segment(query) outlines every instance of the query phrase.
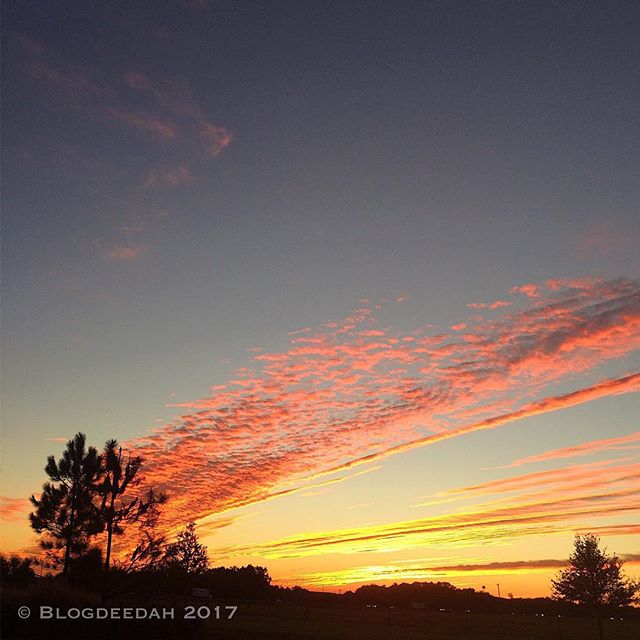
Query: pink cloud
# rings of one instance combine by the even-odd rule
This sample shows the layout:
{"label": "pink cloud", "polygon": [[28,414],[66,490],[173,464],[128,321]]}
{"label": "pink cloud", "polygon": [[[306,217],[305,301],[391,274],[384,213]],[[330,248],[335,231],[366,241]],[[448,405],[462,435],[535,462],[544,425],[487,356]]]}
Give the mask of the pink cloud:
{"label": "pink cloud", "polygon": [[[204,146],[209,156],[216,157],[231,143],[231,133],[223,127],[209,121],[209,117],[199,105],[192,95],[187,84],[182,78],[153,76],[138,69],[129,69],[116,84],[105,77],[96,78],[96,72],[86,68],[69,68],[52,49],[30,40],[22,39],[22,47],[25,54],[25,69],[36,81],[47,84],[51,98],[83,114],[87,114],[94,120],[119,124],[162,142],[182,142],[183,146],[189,145],[191,150]],[[134,111],[127,107],[126,92],[122,92],[122,79],[127,87],[140,94],[136,103],[145,102]]]}
{"label": "pink cloud", "polygon": [[510,290],[514,293],[519,293],[526,296],[530,298],[538,298],[542,296],[542,294],[539,286],[531,283],[518,286],[515,286]]}
{"label": "pink cloud", "polygon": [[[265,499],[284,485],[349,468],[476,431],[514,423],[522,419],[612,395],[640,391],[640,373],[609,380],[598,379],[597,369],[603,364],[637,351],[640,347],[640,283],[631,280],[536,283],[536,295],[522,309],[489,320],[479,316],[468,320],[464,332],[432,334],[428,323],[407,333],[380,324],[374,313],[377,305],[357,309],[342,320],[323,324],[319,329],[292,333],[288,347],[273,353],[255,353],[251,367],[234,372],[227,384],[205,398],[180,404],[185,415],[148,436],[131,443],[147,460],[146,478],[182,497],[168,515],[176,523]],[[559,395],[551,393],[555,383],[570,384],[577,375],[595,377],[595,381],[573,392]]]}
{"label": "pink cloud", "polygon": [[531,464],[545,461],[591,455],[599,452],[615,450],[623,450],[636,449],[640,448],[640,432],[635,432],[626,436],[604,439],[595,440],[572,446],[547,451],[543,453],[517,459],[508,465],[498,468],[511,468],[527,464]]}
{"label": "pink cloud", "polygon": [[[547,493],[554,491],[566,494],[587,487],[592,488],[603,485],[610,486],[617,481],[626,481],[640,477],[640,463],[618,464],[620,460],[606,460],[597,462],[577,464],[570,466],[503,478],[469,486],[451,489],[441,495],[469,495],[488,494],[534,488],[538,488]],[[562,484],[561,489],[554,485]]]}
{"label": "pink cloud", "polygon": [[206,122],[202,122],[201,131],[201,136],[205,142],[208,153],[212,156],[216,157],[231,143],[232,137],[231,133],[222,127]]}
{"label": "pink cloud", "polygon": [[488,309],[493,310],[505,307],[511,306],[512,302],[502,300],[498,300],[491,303],[468,303],[467,307],[474,309]]}

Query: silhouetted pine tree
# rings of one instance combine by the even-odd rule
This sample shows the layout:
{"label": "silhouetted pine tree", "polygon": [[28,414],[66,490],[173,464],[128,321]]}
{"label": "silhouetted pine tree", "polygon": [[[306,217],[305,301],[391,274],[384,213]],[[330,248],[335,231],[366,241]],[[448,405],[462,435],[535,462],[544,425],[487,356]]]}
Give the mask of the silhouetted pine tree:
{"label": "silhouetted pine tree", "polygon": [[89,537],[100,531],[101,525],[93,501],[96,495],[101,472],[101,457],[94,447],[86,447],[86,435],[78,432],[73,439],[68,441],[61,459],[57,463],[53,455],[48,457],[45,471],[51,480],[43,485],[43,491],[38,499],[33,494],[30,499],[36,510],[29,515],[30,525],[38,534],[45,533],[46,537],[41,542],[41,546],[57,558],[56,552],[64,549],[63,574],[68,574],[71,555],[77,555],[87,548]]}

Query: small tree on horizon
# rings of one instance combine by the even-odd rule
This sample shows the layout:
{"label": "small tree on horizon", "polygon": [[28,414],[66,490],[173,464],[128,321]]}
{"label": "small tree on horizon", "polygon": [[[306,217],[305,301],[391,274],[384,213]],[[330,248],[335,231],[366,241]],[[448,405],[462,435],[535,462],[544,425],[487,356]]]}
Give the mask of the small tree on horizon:
{"label": "small tree on horizon", "polygon": [[192,574],[201,574],[207,571],[209,564],[207,548],[199,542],[195,529],[195,522],[190,522],[184,530],[179,533],[176,542],[168,545],[165,555],[165,561],[168,566],[177,566]]}
{"label": "small tree on horizon", "polygon": [[600,549],[598,537],[592,534],[576,535],[574,552],[569,559],[569,566],[559,572],[558,576],[552,582],[553,598],[566,601],[591,608],[597,611],[605,607],[617,607],[630,605],[636,599],[636,595],[640,590],[640,583],[625,577],[621,572],[623,562],[616,555],[608,556],[605,549]]}

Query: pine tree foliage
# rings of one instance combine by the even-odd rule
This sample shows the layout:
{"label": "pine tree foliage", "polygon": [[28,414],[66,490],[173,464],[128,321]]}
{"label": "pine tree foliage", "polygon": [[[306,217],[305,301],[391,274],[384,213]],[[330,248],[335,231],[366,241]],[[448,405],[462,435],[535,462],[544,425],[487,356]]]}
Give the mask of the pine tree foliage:
{"label": "pine tree foliage", "polygon": [[[80,554],[87,548],[89,538],[100,530],[101,526],[93,502],[98,490],[102,459],[94,447],[86,447],[86,435],[78,432],[73,439],[68,441],[61,459],[56,461],[54,456],[48,456],[45,471],[51,480],[44,484],[40,497],[31,496],[30,500],[35,509],[29,516],[31,526],[38,534],[45,534],[40,544],[51,556],[63,565],[63,574],[68,572],[71,558]],[[64,550],[62,561],[58,555]]]}

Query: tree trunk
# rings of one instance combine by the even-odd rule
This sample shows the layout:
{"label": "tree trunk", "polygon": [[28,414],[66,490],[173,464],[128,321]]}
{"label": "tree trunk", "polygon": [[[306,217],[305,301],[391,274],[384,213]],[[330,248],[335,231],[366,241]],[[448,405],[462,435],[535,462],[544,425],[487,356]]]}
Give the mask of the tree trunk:
{"label": "tree trunk", "polygon": [[69,522],[69,530],[66,539],[65,554],[63,568],[63,575],[68,575],[72,540],[73,539],[75,520],[75,486],[72,492],[71,512]]}
{"label": "tree trunk", "polygon": [[105,558],[105,571],[109,571],[112,542],[115,512],[114,511],[115,500],[115,496],[112,492],[111,497],[111,502],[108,513],[107,526],[107,544]]}
{"label": "tree trunk", "polygon": [[112,536],[113,534],[111,522],[108,526],[107,537],[107,543],[105,559],[105,571],[109,571],[112,540]]}

